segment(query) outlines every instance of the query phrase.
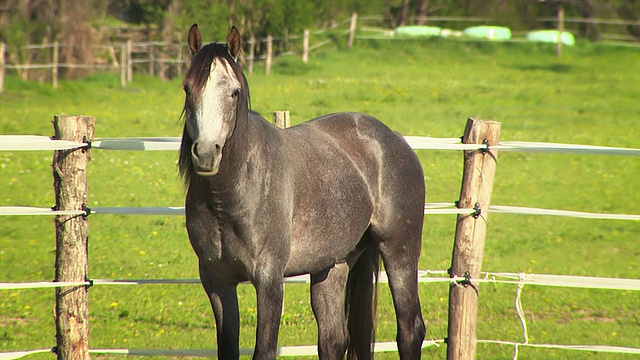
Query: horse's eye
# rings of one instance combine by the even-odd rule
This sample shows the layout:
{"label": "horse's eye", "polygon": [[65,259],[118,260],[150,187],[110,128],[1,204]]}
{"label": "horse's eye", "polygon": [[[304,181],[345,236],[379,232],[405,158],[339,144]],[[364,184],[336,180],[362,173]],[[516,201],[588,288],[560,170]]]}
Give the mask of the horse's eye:
{"label": "horse's eye", "polygon": [[239,95],[240,94],[240,90],[238,89],[237,89],[233,91],[231,95],[233,98],[237,98]]}

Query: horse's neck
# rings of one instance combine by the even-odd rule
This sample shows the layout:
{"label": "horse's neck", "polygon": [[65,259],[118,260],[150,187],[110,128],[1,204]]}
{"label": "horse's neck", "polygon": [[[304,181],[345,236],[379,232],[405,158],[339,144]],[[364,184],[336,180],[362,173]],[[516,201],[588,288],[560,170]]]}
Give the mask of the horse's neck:
{"label": "horse's neck", "polygon": [[278,130],[266,122],[259,114],[250,112],[247,119],[243,119],[237,123],[233,134],[222,152],[223,157],[220,172],[212,178],[209,183],[211,187],[210,191],[216,202],[227,203],[240,203],[252,194],[248,194],[252,187],[243,186],[243,182],[256,181],[248,178],[250,171],[246,168],[264,165],[263,161],[271,161],[272,154],[266,154],[266,149],[270,147],[268,142],[275,142],[280,140],[277,134]]}

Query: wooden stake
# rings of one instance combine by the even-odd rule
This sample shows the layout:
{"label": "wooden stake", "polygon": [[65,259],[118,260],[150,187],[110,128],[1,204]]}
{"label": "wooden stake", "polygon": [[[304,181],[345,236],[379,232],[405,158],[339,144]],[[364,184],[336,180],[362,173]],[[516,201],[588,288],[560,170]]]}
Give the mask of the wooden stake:
{"label": "wooden stake", "polygon": [[53,45],[52,52],[52,64],[53,62],[52,69],[52,84],[54,89],[58,89],[58,83],[59,61],[59,42],[55,41]]}
{"label": "wooden stake", "polygon": [[255,59],[255,55],[256,39],[255,37],[252,33],[249,42],[249,58],[248,63],[249,61],[248,68],[248,72],[250,76],[251,74],[252,76]]}
{"label": "wooden stake", "polygon": [[121,46],[120,72],[121,87],[126,88],[127,84],[127,63],[126,65],[127,60],[126,56],[127,52],[127,47],[125,42]]}
{"label": "wooden stake", "polygon": [[474,359],[476,351],[477,312],[479,292],[479,284],[477,280],[480,276],[483,258],[488,214],[486,210],[490,205],[494,176],[497,163],[497,151],[490,148],[498,144],[501,124],[497,122],[479,120],[470,118],[467,122],[463,139],[464,144],[488,144],[488,150],[464,151],[464,167],[460,199],[457,204],[458,208],[476,208],[476,213],[469,215],[458,215],[450,276],[452,280],[449,296],[449,318],[447,360]]}
{"label": "wooden stake", "polygon": [[131,83],[133,80],[133,68],[132,49],[133,45],[131,40],[130,39],[126,41],[127,54],[126,59],[127,57],[127,82]]}
{"label": "wooden stake", "polygon": [[[56,303],[55,316],[57,339],[56,355],[58,360],[89,360],[88,286],[67,286],[56,288]],[[88,278],[88,253],[87,249],[88,233],[88,216],[78,215],[59,215],[55,217],[56,241],[55,282],[85,282]],[[52,163],[56,204],[56,210],[85,210],[88,203],[87,168],[89,149],[74,149],[70,150],[55,151]],[[91,141],[94,134],[95,118],[79,116],[55,116],[53,123],[56,139],[80,142]]]}
{"label": "wooden stake", "polygon": [[352,13],[350,24],[349,32],[349,36],[347,46],[348,49],[351,49],[353,45],[355,35],[357,19],[357,13]]}
{"label": "wooden stake", "polygon": [[558,20],[558,30],[559,36],[557,44],[557,58],[561,58],[562,57],[563,47],[562,36],[564,29],[564,13],[562,5],[558,5],[558,16],[557,14]]}
{"label": "wooden stake", "polygon": [[267,51],[265,65],[265,74],[268,75],[270,74],[270,70],[272,65],[273,45],[273,39],[272,35],[268,35],[267,38]]}
{"label": "wooden stake", "polygon": [[155,62],[155,55],[154,46],[153,42],[150,42],[149,45],[149,74],[150,76],[154,76]]}
{"label": "wooden stake", "polygon": [[290,112],[288,111],[275,111],[273,114],[273,123],[277,126],[283,129],[286,128],[290,127]]}
{"label": "wooden stake", "polygon": [[306,64],[307,62],[308,64],[309,45],[309,41],[310,31],[306,28],[303,33],[303,47],[302,62]]}
{"label": "wooden stake", "polygon": [[0,93],[1,95],[4,91],[4,82],[6,74],[6,62],[5,58],[6,52],[6,45],[4,42],[0,42]]}

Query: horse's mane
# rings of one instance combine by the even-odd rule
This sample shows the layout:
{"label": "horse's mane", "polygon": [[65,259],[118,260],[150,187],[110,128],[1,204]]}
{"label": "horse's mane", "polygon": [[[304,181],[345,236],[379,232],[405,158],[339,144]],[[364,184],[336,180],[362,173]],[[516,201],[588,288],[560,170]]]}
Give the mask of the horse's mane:
{"label": "horse's mane", "polygon": [[217,63],[223,66],[230,66],[234,74],[240,83],[241,87],[236,110],[236,125],[238,121],[245,121],[248,117],[250,109],[250,98],[248,84],[241,68],[235,60],[229,53],[226,44],[211,43],[202,47],[197,53],[192,56],[191,64],[186,74],[183,82],[183,86],[187,94],[181,117],[184,121],[183,132],[178,161],[179,173],[183,180],[186,187],[188,187],[195,175],[191,158],[191,149],[193,141],[188,135],[186,127],[186,123],[194,113],[194,104],[192,99],[200,97],[203,89],[209,78],[212,63],[216,59],[223,59]]}

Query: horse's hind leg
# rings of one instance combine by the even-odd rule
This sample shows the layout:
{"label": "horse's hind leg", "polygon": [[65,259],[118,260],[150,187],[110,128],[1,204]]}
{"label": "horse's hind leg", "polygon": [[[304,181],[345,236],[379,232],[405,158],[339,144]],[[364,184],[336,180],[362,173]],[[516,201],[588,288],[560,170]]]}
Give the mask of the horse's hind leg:
{"label": "horse's hind leg", "polygon": [[338,263],[333,268],[323,272],[311,275],[311,300],[312,308],[318,324],[318,351],[320,359],[343,359],[348,345],[348,335],[345,314],[345,289],[350,267],[345,263]]}
{"label": "horse's hind leg", "polygon": [[217,357],[220,359],[239,359],[239,314],[237,294],[237,284],[220,281],[214,277],[212,270],[200,263],[200,275],[203,286],[209,298],[213,310],[216,323],[217,345]]}
{"label": "horse's hind leg", "polygon": [[420,247],[419,241],[414,241],[415,237],[408,237],[396,236],[380,242],[380,250],[392,294],[397,320],[397,340],[400,359],[420,359],[421,347],[426,331],[422,316],[418,294],[417,270]]}

